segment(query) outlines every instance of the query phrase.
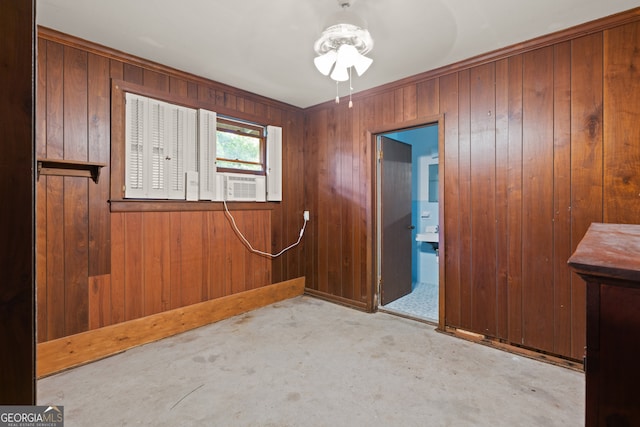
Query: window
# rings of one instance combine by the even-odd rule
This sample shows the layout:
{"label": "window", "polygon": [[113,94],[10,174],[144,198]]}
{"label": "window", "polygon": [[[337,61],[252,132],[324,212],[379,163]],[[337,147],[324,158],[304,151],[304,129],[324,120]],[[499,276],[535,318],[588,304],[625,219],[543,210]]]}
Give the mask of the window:
{"label": "window", "polygon": [[196,170],[197,149],[196,130],[196,110],[170,104],[150,98],[127,93],[126,100],[126,155],[125,198],[185,199],[185,173],[190,170]]}
{"label": "window", "polygon": [[213,201],[231,200],[240,201],[282,201],[282,128],[274,126],[263,126],[229,118],[221,118],[214,112],[203,109],[194,109],[131,93],[125,91],[125,143],[123,155],[125,161],[123,198],[140,199],[208,200]]}
{"label": "window", "polygon": [[226,118],[218,117],[217,126],[217,135],[216,158],[218,171],[250,172],[264,175],[266,171],[265,164],[265,127],[233,120]]}

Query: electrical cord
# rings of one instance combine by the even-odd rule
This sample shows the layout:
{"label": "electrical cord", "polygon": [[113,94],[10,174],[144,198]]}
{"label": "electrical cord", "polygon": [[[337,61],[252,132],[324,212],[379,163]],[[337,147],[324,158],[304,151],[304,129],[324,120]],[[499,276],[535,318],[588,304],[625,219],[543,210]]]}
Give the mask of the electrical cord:
{"label": "electrical cord", "polygon": [[281,255],[299,244],[303,236],[308,221],[305,217],[303,225],[300,231],[299,236],[296,242],[283,249],[279,252],[275,254],[264,252],[253,248],[249,241],[245,237],[239,229],[236,223],[234,218],[230,212],[227,205],[226,200],[223,200],[223,204],[227,215],[231,221],[232,227],[236,233],[251,252],[268,257],[275,258]]}

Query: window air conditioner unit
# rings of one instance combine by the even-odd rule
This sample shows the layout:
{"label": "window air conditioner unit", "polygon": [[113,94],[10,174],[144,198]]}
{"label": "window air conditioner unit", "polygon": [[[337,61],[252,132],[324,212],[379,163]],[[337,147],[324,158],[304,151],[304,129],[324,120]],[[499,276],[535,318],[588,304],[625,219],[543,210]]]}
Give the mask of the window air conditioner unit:
{"label": "window air conditioner unit", "polygon": [[225,200],[230,201],[249,201],[266,202],[266,182],[264,176],[256,175],[238,174],[226,173],[223,175],[224,185],[224,192]]}

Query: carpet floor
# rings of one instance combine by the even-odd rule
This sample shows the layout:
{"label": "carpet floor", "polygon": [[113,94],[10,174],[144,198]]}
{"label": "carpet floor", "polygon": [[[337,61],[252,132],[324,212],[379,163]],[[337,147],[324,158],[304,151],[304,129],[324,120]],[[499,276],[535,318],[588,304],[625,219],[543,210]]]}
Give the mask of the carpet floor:
{"label": "carpet floor", "polygon": [[64,405],[65,426],[342,426],[509,426],[584,426],[584,374],[434,332],[433,326],[384,313],[369,314],[307,296],[301,296],[130,350],[120,354],[39,380],[37,402],[41,405]]}

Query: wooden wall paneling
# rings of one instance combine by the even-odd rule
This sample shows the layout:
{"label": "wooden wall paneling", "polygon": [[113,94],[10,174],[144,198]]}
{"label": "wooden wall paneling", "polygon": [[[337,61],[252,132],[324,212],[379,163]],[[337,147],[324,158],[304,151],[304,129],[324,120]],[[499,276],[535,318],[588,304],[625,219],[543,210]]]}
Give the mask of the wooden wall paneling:
{"label": "wooden wall paneling", "polygon": [[238,96],[236,98],[236,110],[240,112],[244,112],[244,97]]}
{"label": "wooden wall paneling", "polygon": [[[248,250],[235,231],[231,230],[227,235],[229,242],[230,251],[228,259],[230,270],[229,274],[230,280],[230,293],[233,294],[240,292],[245,291],[247,282],[246,269],[247,257],[251,255]],[[246,217],[246,211],[231,211],[233,216],[239,229],[245,232],[249,229],[250,224]]]}
{"label": "wooden wall paneling", "polygon": [[220,106],[224,107],[225,103],[225,94],[224,90],[216,89],[215,92],[215,100],[216,106]]}
{"label": "wooden wall paneling", "polygon": [[145,316],[170,310],[171,283],[170,239],[171,235],[170,214],[165,212],[144,212],[142,216],[142,243],[143,247],[142,260],[143,277],[144,283],[142,287],[143,293],[143,315]]}
{"label": "wooden wall paneling", "polygon": [[189,86],[187,81],[183,79],[173,76],[168,76],[169,82],[169,92],[174,95],[182,97],[189,97]]}
{"label": "wooden wall paneling", "polygon": [[[271,215],[271,211],[253,211],[254,223],[254,232],[256,239],[262,247],[270,248],[272,226]],[[272,260],[270,257],[260,256],[255,256],[256,265],[253,276],[253,280],[249,288],[250,289],[261,287],[275,283],[272,279],[272,272],[271,268]]]}
{"label": "wooden wall paneling", "polygon": [[334,247],[330,244],[331,238],[331,234],[329,222],[329,204],[332,200],[331,187],[331,182],[329,158],[329,154],[334,148],[335,140],[331,138],[333,130],[329,128],[329,111],[324,109],[317,118],[316,132],[319,134],[311,155],[315,155],[315,159],[317,179],[317,186],[311,190],[317,192],[317,226],[316,230],[317,248],[317,266],[315,270],[317,281],[315,289],[325,293],[330,292],[329,286],[328,269],[328,253]]}
{"label": "wooden wall paneling", "polygon": [[450,325],[460,325],[460,289],[460,252],[461,248],[459,231],[460,213],[459,203],[460,193],[459,183],[460,173],[459,169],[458,100],[458,74],[454,72],[439,79],[440,111],[444,116],[443,129],[439,130],[444,132],[444,150],[440,155],[444,160],[444,169],[441,173],[444,188],[442,202],[444,206],[444,215],[440,222],[443,226],[444,251],[441,255],[441,260],[444,264],[445,278],[444,276],[445,297],[443,302],[445,318],[443,323]]}
{"label": "wooden wall paneling", "polygon": [[120,61],[114,59],[110,59],[109,63],[110,65],[110,77],[115,80],[124,80],[124,64]]}
{"label": "wooden wall paneling", "polygon": [[197,211],[193,212],[180,212],[181,232],[180,236],[182,248],[181,255],[181,273],[180,280],[181,306],[197,303],[202,301],[202,270],[203,266],[202,249],[202,239],[203,217],[202,212]]}
{"label": "wooden wall paneling", "polygon": [[470,184],[471,222],[471,266],[472,270],[471,281],[471,323],[473,331],[495,337],[497,332],[496,321],[496,285],[497,281],[496,264],[497,245],[496,240],[496,174],[495,63],[490,63],[470,69],[470,126],[471,130],[470,153],[470,174],[472,178]]}
{"label": "wooden wall paneling", "polygon": [[392,124],[396,122],[395,105],[395,100],[394,91],[389,90],[375,96],[376,100],[376,120],[378,125],[385,125]]}
{"label": "wooden wall paneling", "polygon": [[202,264],[201,295],[203,295],[203,301],[204,301],[214,298],[212,293],[213,287],[212,283],[214,266],[212,262],[213,257],[212,252],[215,250],[211,236],[214,226],[213,222],[214,218],[211,211],[202,211]]}
{"label": "wooden wall paneling", "polygon": [[224,105],[225,107],[230,109],[235,110],[237,109],[237,97],[234,95],[229,93],[225,93],[224,96]]}
{"label": "wooden wall paneling", "polygon": [[192,99],[198,99],[198,84],[194,82],[189,81],[188,83],[187,81],[187,96]]}
{"label": "wooden wall paneling", "polygon": [[376,145],[369,132],[376,124],[374,115],[375,111],[372,107],[372,98],[368,97],[355,105],[360,111],[360,122],[359,136],[356,142],[360,160],[360,182],[357,188],[361,190],[359,194],[359,214],[360,228],[356,241],[360,251],[360,301],[365,302],[369,305],[369,309],[373,311],[374,296],[375,290],[371,287],[376,285],[378,277],[374,277],[375,249],[378,243],[374,241],[376,224],[373,220],[374,216],[376,199],[374,193],[376,186],[374,182],[375,175],[374,171],[377,154],[375,150]]}
{"label": "wooden wall paneling", "polygon": [[[592,34],[572,41],[571,72],[571,177],[572,189],[571,212],[571,252],[573,252],[592,222],[603,222],[603,97],[603,66],[602,33]],[[584,355],[586,319],[586,293],[584,280],[572,272],[571,290],[572,314],[571,357],[581,359]]]}
{"label": "wooden wall paneling", "polygon": [[245,99],[244,102],[244,112],[250,114],[254,114],[255,116],[255,103],[253,100],[249,99]]}
{"label": "wooden wall paneling", "polygon": [[47,340],[58,338],[65,335],[65,244],[64,227],[60,226],[61,218],[61,212],[63,212],[63,185],[64,177],[56,176],[48,176],[46,180],[46,193],[47,197],[46,210],[46,251],[46,279],[47,289],[46,302],[47,324],[46,328],[47,334]]}
{"label": "wooden wall paneling", "polygon": [[100,328],[111,324],[111,278],[109,274],[97,276],[91,276],[88,280],[88,290],[89,294],[88,301],[88,330]]}
{"label": "wooden wall paneling", "polygon": [[46,91],[45,89],[46,97],[46,153],[48,158],[57,159],[64,159],[64,154],[63,142],[64,134],[64,126],[63,67],[64,51],[63,46],[52,42],[47,42],[46,69]]}
{"label": "wooden wall paneling", "polygon": [[[285,157],[283,162],[289,166],[283,170],[283,186],[285,190],[286,200],[283,209],[286,213],[284,227],[285,242],[292,242],[297,239],[299,230],[303,223],[302,211],[309,210],[304,199],[305,181],[310,177],[305,173],[304,162],[304,124],[303,115],[299,112],[288,112],[287,133],[284,137],[284,153]],[[274,283],[299,277],[305,276],[304,261],[304,255],[309,239],[306,232],[299,247],[288,254],[282,261],[282,275],[278,276],[272,267],[272,279]],[[272,229],[279,227],[272,217]],[[310,212],[312,216],[316,213]],[[296,178],[303,177],[303,179]]]}
{"label": "wooden wall paneling", "polygon": [[183,250],[182,243],[182,221],[180,212],[170,212],[170,270],[171,274],[170,291],[170,305],[172,310],[182,306],[182,294],[181,283],[182,275],[182,254]]}
{"label": "wooden wall paneling", "polygon": [[204,84],[199,84],[197,87],[197,99],[202,102],[208,104],[206,108],[215,112],[215,89],[211,88]]}
{"label": "wooden wall paneling", "polygon": [[216,212],[208,212],[209,222],[209,231],[208,236],[209,244],[211,249],[209,262],[210,266],[209,298],[213,299],[227,295],[225,285],[227,281],[225,263],[225,255],[227,252],[227,243],[225,237],[225,230],[228,226],[223,212],[218,211]]}
{"label": "wooden wall paneling", "polygon": [[240,242],[232,229],[231,224],[225,212],[216,222],[219,226],[224,244],[225,251],[223,255],[223,263],[219,266],[223,270],[222,275],[224,280],[221,284],[223,295],[230,295],[234,292],[233,287],[233,278],[232,271],[234,259],[234,248],[237,248]]}
{"label": "wooden wall paneling", "polygon": [[88,263],[89,259],[88,244],[88,178],[68,177],[63,177],[64,199],[63,210],[57,213],[58,218],[63,214],[64,240],[64,275],[65,324],[64,332],[66,336],[88,330]]}
{"label": "wooden wall paneling", "polygon": [[315,189],[318,187],[318,175],[316,172],[316,157],[318,141],[316,122],[317,115],[305,115],[304,120],[303,133],[304,143],[302,148],[303,160],[302,167],[304,171],[303,190],[304,209],[309,210],[311,221],[307,224],[303,246],[303,252],[302,267],[305,274],[305,289],[317,289],[316,271],[314,267],[317,261],[316,251],[317,245],[316,233],[318,221],[317,197],[318,193]]}
{"label": "wooden wall paneling", "polygon": [[402,121],[411,121],[417,119],[418,113],[418,108],[417,101],[418,97],[417,92],[417,87],[416,83],[411,85],[407,85],[402,88],[403,97],[403,114]]}
{"label": "wooden wall paneling", "polygon": [[509,63],[508,89],[509,93],[508,156],[508,187],[507,200],[508,210],[507,223],[508,235],[507,239],[508,265],[508,274],[507,278],[508,288],[508,341],[513,343],[522,344],[523,324],[522,303],[522,267],[523,239],[522,235],[523,215],[522,209],[523,133],[523,55],[517,55],[508,59]]}
{"label": "wooden wall paneling", "polygon": [[328,198],[324,201],[326,208],[327,234],[326,238],[327,258],[327,287],[330,294],[344,296],[344,284],[342,280],[342,232],[343,228],[341,214],[343,204],[347,203],[343,194],[342,179],[344,172],[341,161],[343,154],[343,119],[344,115],[341,110],[349,107],[337,105],[329,111],[329,122],[334,124],[329,126],[328,137],[331,142],[330,148],[327,152],[327,175]]}
{"label": "wooden wall paneling", "polygon": [[426,117],[438,115],[439,111],[439,85],[438,78],[434,78],[417,84],[417,98],[418,102],[417,107],[417,113],[418,117]]}
{"label": "wooden wall paneling", "polygon": [[522,268],[523,312],[523,339],[526,346],[546,351],[553,351],[553,299],[554,295],[553,282],[553,94],[553,47],[548,47],[524,54],[523,89],[523,184],[522,192],[523,210],[523,264]]}
{"label": "wooden wall paneling", "polygon": [[472,178],[471,173],[471,104],[470,74],[469,70],[464,70],[457,74],[459,79],[458,86],[458,134],[459,158],[458,162],[459,170],[459,209],[460,215],[459,230],[460,260],[460,313],[451,313],[451,319],[460,319],[453,326],[471,330],[473,326],[472,322],[473,304],[473,288],[472,241],[472,229],[471,182]]}
{"label": "wooden wall paneling", "polygon": [[139,212],[131,212],[124,215],[124,281],[124,298],[125,320],[130,320],[142,317],[144,314],[144,279],[143,256],[144,251],[143,242],[143,214]]}
{"label": "wooden wall paneling", "polygon": [[341,110],[347,106],[337,106],[329,111],[329,119],[328,136],[330,142],[330,149],[326,151],[326,157],[328,197],[325,201],[327,228],[326,242],[327,262],[327,286],[329,294],[343,296],[344,292],[341,274],[341,259],[343,255],[341,246],[342,238],[342,227],[341,208],[344,201],[343,196],[341,159],[343,155],[342,148],[343,131],[341,118],[345,114]]}
{"label": "wooden wall paneling", "polygon": [[[47,176],[41,176],[36,183],[36,210],[35,214],[36,220],[36,268],[37,338],[37,342],[46,341],[47,337],[47,231],[47,210],[46,206],[47,194]],[[46,92],[47,86],[46,70],[47,44],[46,40],[38,39],[37,44],[38,53],[37,57],[36,106],[35,150],[36,158],[46,158],[47,154],[46,137],[47,122],[46,118],[47,102]]]}
{"label": "wooden wall paneling", "polygon": [[606,142],[604,149],[604,221],[610,223],[640,223],[640,143],[640,130],[637,124],[640,120],[640,84],[637,71],[640,67],[640,23],[634,22],[604,32],[604,103],[605,107],[604,138]]}
{"label": "wooden wall paneling", "polygon": [[124,322],[127,318],[125,311],[125,271],[126,266],[125,245],[125,235],[126,231],[125,224],[125,214],[116,212],[110,214],[111,230],[111,263],[110,286],[110,300],[111,304],[110,311],[112,324]]}
{"label": "wooden wall paneling", "polygon": [[[88,182],[87,178],[64,177],[63,209],[59,214],[63,217],[64,236],[65,242],[64,246],[65,272],[64,282],[65,294],[65,335],[82,332],[88,330]],[[87,140],[88,128],[87,118],[88,106],[88,60],[87,53],[71,47],[65,47],[63,64],[64,136],[64,160],[88,160],[88,144]]]}
{"label": "wooden wall paneling", "polygon": [[404,99],[403,94],[404,92],[402,87],[393,90],[394,98],[394,111],[395,115],[394,122],[396,123],[400,123],[403,121],[404,113]]}
{"label": "wooden wall paneling", "polygon": [[0,146],[0,193],[7,206],[2,212],[0,222],[2,241],[0,248],[0,258],[2,275],[0,320],[0,364],[1,368],[0,379],[0,405],[34,405],[36,401],[36,365],[35,361],[36,321],[34,304],[36,300],[34,243],[35,181],[34,131],[37,127],[34,115],[34,82],[37,78],[35,67],[36,56],[35,19],[36,1],[0,2],[0,26],[2,33],[0,48],[2,55],[0,74],[0,126],[2,130],[2,142]]}
{"label": "wooden wall paneling", "polygon": [[143,71],[143,83],[146,88],[150,88],[168,93],[170,90],[169,79],[168,75],[155,71],[144,68]]}
{"label": "wooden wall paneling", "polygon": [[124,61],[123,66],[123,80],[128,82],[137,84],[142,85],[144,84],[144,77],[143,68]]}
{"label": "wooden wall paneling", "polygon": [[104,57],[93,54],[88,54],[88,93],[92,94],[88,98],[88,160],[105,164],[101,171],[102,178],[97,183],[89,182],[89,198],[88,202],[89,216],[89,276],[100,276],[111,272],[109,203],[110,189],[109,179],[110,175],[110,143],[111,139],[110,130],[111,126],[110,113],[110,61]]}
{"label": "wooden wall paneling", "polygon": [[508,338],[508,234],[508,188],[509,184],[508,169],[509,127],[509,62],[506,58],[495,63],[495,191],[495,222],[496,250],[496,298],[495,308],[496,328],[495,337],[504,340]]}
{"label": "wooden wall paneling", "polygon": [[571,272],[566,262],[572,253],[571,240],[571,92],[571,42],[565,42],[554,46],[554,170],[553,174],[554,186],[553,250],[554,315],[554,336],[553,353],[571,355]]}
{"label": "wooden wall paneling", "polygon": [[[245,211],[243,210],[241,214],[242,225],[239,229],[254,249],[269,253],[271,248],[267,242],[259,241],[257,229],[259,225],[256,222],[256,216],[254,211]],[[244,290],[248,290],[253,288],[255,284],[254,282],[256,269],[259,269],[259,262],[260,255],[253,253],[247,248],[244,259],[243,268],[244,269],[242,285]]]}
{"label": "wooden wall paneling", "polygon": [[353,240],[353,211],[354,205],[352,196],[356,190],[353,184],[353,137],[352,124],[355,116],[352,108],[349,113],[341,115],[340,122],[340,143],[339,154],[336,159],[340,172],[340,183],[339,187],[340,196],[339,213],[341,228],[339,236],[340,245],[341,251],[337,253],[340,257],[338,260],[340,268],[338,273],[342,288],[341,296],[350,300],[357,299],[357,289],[360,286],[353,281],[353,255],[354,251]]}
{"label": "wooden wall paneling", "polygon": [[351,219],[352,223],[350,236],[351,240],[350,250],[351,254],[351,281],[353,285],[353,299],[367,303],[369,310],[373,310],[372,303],[367,298],[371,293],[371,280],[362,272],[374,270],[366,268],[366,255],[362,252],[367,249],[366,233],[363,227],[365,220],[363,197],[362,193],[367,191],[367,185],[363,185],[364,177],[369,162],[367,154],[372,151],[367,149],[371,143],[361,125],[362,107],[361,103],[354,103],[353,108],[351,126],[351,134],[349,138],[351,145],[351,165],[351,186],[353,190]]}

